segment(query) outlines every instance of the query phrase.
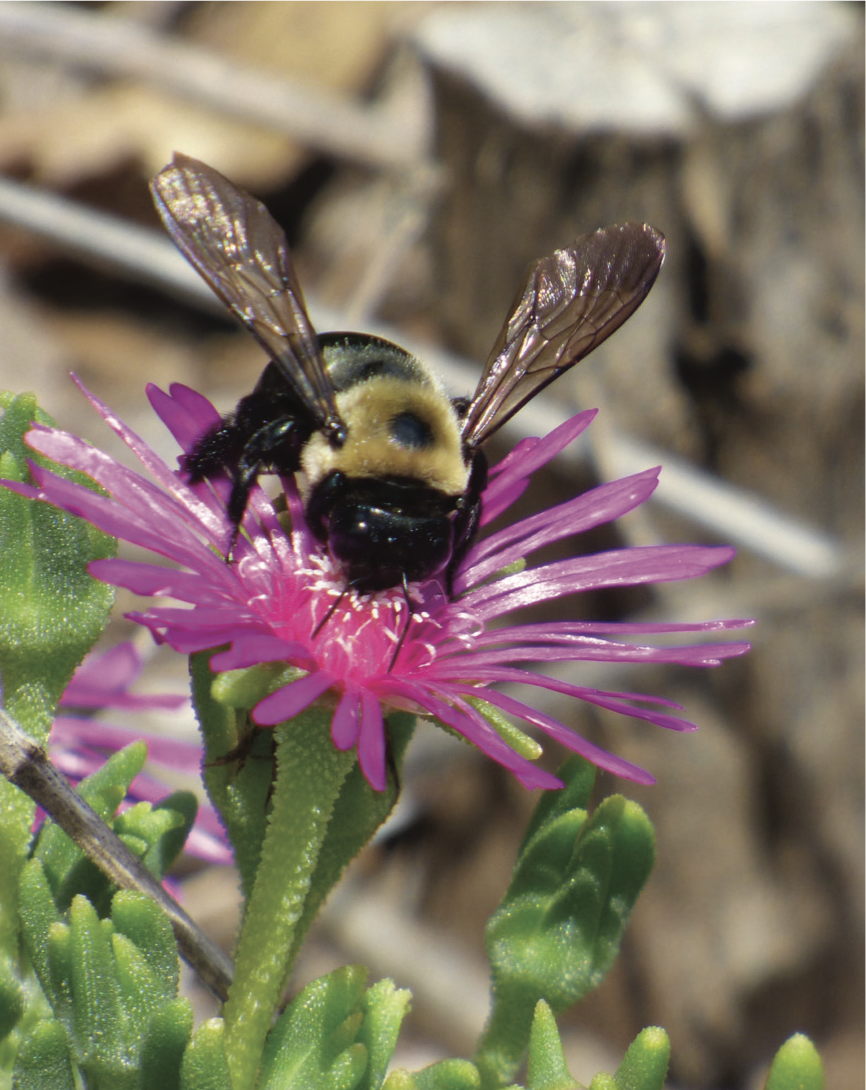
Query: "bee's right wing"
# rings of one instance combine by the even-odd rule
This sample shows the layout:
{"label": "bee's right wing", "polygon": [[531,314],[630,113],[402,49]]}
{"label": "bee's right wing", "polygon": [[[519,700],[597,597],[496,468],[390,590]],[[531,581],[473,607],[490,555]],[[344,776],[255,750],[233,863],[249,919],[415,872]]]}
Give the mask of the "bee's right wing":
{"label": "bee's right wing", "polygon": [[319,427],[334,435],[345,431],[337,410],[333,389],[291,260],[283,231],[263,205],[238,188],[216,170],[188,156],[176,153],[172,164],[161,171],[150,184],[156,206],[175,244],[225,305],[253,335],[277,365]]}
{"label": "bee's right wing", "polygon": [[664,236],[649,225],[629,222],[582,235],[570,246],[532,264],[519,295],[491,353],[471,403],[463,418],[462,433],[467,449],[475,449],[559,374],[576,364],[616,330],[640,305],[654,282],[665,256]]}

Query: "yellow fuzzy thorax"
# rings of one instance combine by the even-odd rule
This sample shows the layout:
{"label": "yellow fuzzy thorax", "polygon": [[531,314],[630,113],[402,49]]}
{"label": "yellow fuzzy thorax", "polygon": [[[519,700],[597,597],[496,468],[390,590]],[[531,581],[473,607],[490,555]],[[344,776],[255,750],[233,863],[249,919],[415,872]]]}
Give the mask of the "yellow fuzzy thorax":
{"label": "yellow fuzzy thorax", "polygon": [[[340,449],[333,449],[323,434],[318,432],[313,435],[302,452],[301,467],[306,477],[304,491],[310,490],[332,471],[339,471],[350,477],[395,477],[412,478],[452,496],[464,493],[468,485],[469,467],[464,463],[459,418],[450,403],[437,388],[388,376],[381,376],[337,393],[336,400],[340,416],[348,425],[348,439]],[[410,449],[395,441],[390,432],[390,425],[395,416],[408,412],[427,423],[434,441],[423,449]]]}

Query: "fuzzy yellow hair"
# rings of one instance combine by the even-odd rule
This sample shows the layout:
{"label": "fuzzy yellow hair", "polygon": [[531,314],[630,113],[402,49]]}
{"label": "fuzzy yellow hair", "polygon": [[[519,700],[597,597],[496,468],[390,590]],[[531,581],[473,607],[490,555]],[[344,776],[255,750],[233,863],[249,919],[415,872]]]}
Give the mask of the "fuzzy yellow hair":
{"label": "fuzzy yellow hair", "polygon": [[[333,449],[321,432],[314,433],[302,453],[301,464],[309,491],[333,470],[351,477],[378,478],[396,477],[416,479],[421,483],[450,495],[459,495],[465,492],[468,482],[469,470],[463,458],[459,419],[452,405],[435,386],[406,381],[392,376],[380,376],[338,393],[336,399],[340,415],[348,426],[348,439],[340,449]],[[392,420],[408,412],[427,424],[433,441],[422,449],[401,445],[392,435]]]}

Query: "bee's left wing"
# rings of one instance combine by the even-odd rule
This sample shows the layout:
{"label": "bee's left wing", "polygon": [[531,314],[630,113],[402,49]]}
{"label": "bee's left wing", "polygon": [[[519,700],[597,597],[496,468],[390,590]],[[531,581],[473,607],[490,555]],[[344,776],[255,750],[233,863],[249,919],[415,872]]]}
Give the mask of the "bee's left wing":
{"label": "bee's left wing", "polygon": [[225,305],[256,338],[286,378],[319,427],[335,435],[345,430],[335,403],[333,385],[325,367],[314,328],[307,314],[303,294],[290,258],[285,235],[265,207],[210,166],[185,155],[175,154],[173,163],[158,174],[150,185],[156,206],[175,244]]}
{"label": "bee's left wing", "polygon": [[623,324],[642,302],[654,282],[665,256],[664,235],[648,225],[629,222],[582,235],[570,246],[532,264],[511,313],[494,346],[462,424],[463,440],[470,451],[483,443],[540,390],[587,355]]}

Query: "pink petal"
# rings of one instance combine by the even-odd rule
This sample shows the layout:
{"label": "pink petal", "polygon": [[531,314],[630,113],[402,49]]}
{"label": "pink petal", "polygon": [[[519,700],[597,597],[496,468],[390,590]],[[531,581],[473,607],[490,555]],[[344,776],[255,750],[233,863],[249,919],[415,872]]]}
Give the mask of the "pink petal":
{"label": "pink petal", "polygon": [[[678,717],[635,707],[626,701],[639,700],[679,708],[674,702],[637,694],[614,693],[570,684],[541,674],[531,673],[514,668],[500,667],[481,669],[473,672],[473,681],[495,684],[510,682],[542,688],[565,695],[612,710],[630,717],[645,720],[665,728],[683,732],[691,732],[697,729],[693,723]],[[485,698],[494,702],[490,694],[493,690],[485,689]]]}
{"label": "pink petal", "polygon": [[312,664],[312,659],[307,649],[300,644],[264,633],[237,635],[230,650],[216,654],[211,660],[211,668],[216,672],[220,672],[250,667],[259,663],[283,661],[299,665],[305,662]]}
{"label": "pink petal", "polygon": [[[177,520],[172,520],[163,506],[153,503],[147,493],[140,493],[139,511],[134,513],[115,502],[31,463],[30,468],[40,487],[37,497],[89,521],[106,533],[141,546],[175,561],[198,570],[213,570],[222,562]],[[119,467],[119,488],[126,490],[121,476],[128,472]]]}
{"label": "pink petal", "polygon": [[[574,752],[578,753],[597,766],[616,775],[638,783],[651,784],[657,782],[650,774],[638,766],[594,745],[567,728],[560,722],[506,695],[494,690],[485,689],[483,695],[486,700],[505,711],[518,717],[523,720],[536,726]],[[476,689],[473,695],[477,695]]]}
{"label": "pink petal", "polygon": [[461,599],[461,604],[486,618],[525,606],[585,590],[686,579],[701,575],[732,558],[734,550],[728,547],[674,545],[634,547],[560,561],[530,569],[501,579],[470,592]]}
{"label": "pink petal", "polygon": [[522,784],[528,788],[545,787],[562,787],[562,781],[539,768],[513,750],[475,709],[461,701],[462,707],[458,708],[434,696],[422,685],[401,683],[395,679],[389,683],[389,692],[419,705],[442,722],[451,727],[482,751],[515,774]]}
{"label": "pink petal", "polygon": [[493,522],[517,500],[525,492],[530,482],[528,478],[513,483],[497,490],[490,494],[490,487],[485,491],[480,524],[483,528]]}
{"label": "pink petal", "polygon": [[360,727],[360,719],[359,692],[348,687],[342,697],[333,718],[332,725],[332,739],[337,749],[344,751],[355,745],[358,739]]}
{"label": "pink petal", "polygon": [[178,383],[172,384],[168,394],[150,382],[146,388],[146,394],[154,410],[184,451],[188,452],[199,437],[211,428],[220,423],[221,419],[213,405],[197,391]]}
{"label": "pink petal", "polygon": [[149,760],[184,773],[197,776],[201,772],[202,749],[200,744],[107,724],[98,720],[61,716],[54,720],[50,737],[51,745],[65,746],[94,747],[112,751],[119,750],[133,741],[142,739],[147,743]]}
{"label": "pink petal", "polygon": [[358,754],[360,766],[368,782],[376,791],[383,791],[387,784],[385,757],[386,753],[385,732],[380,703],[374,694],[367,689],[361,689],[361,719],[358,743]]}
{"label": "pink petal", "polygon": [[528,477],[537,470],[545,465],[579,436],[589,425],[597,414],[598,410],[593,409],[580,412],[556,428],[545,437],[536,441],[531,447],[528,443],[521,444],[497,466],[490,471],[493,482],[488,489],[491,500],[495,499],[500,489],[510,486],[513,481]]}
{"label": "pink petal", "polygon": [[528,662],[593,661],[661,663],[707,667],[719,665],[723,659],[745,653],[751,646],[746,643],[704,644],[659,648],[645,645],[625,644],[584,636],[538,638],[538,643],[522,636],[519,627],[488,632],[476,641],[479,647],[502,643],[503,647],[481,651],[462,651],[458,645],[448,654],[438,656],[440,663],[452,658],[463,664],[464,676],[481,666],[520,661]]}
{"label": "pink petal", "polygon": [[252,714],[253,721],[262,726],[273,726],[292,718],[304,710],[333,685],[335,679],[324,671],[318,671],[285,686],[266,697],[257,705]]}
{"label": "pink petal", "polygon": [[180,499],[185,507],[194,513],[194,517],[218,539],[223,538],[226,528],[226,520],[216,515],[208,505],[200,501],[194,492],[185,486],[178,475],[130,428],[126,425],[98,398],[89,392],[74,374],[73,379],[96,410],[110,427],[124,442],[148,471],[169,495]]}
{"label": "pink petal", "polygon": [[619,517],[643,503],[657,487],[659,469],[655,468],[593,489],[574,499],[519,522],[485,539],[470,552],[455,589],[463,589],[488,578],[506,566],[530,555],[538,549],[562,539],[593,528]]}
{"label": "pink petal", "polygon": [[96,578],[113,586],[121,586],[141,596],[171,597],[178,600],[198,604],[215,604],[226,599],[225,590],[202,579],[201,574],[181,571],[173,568],[116,558],[90,562],[87,570]]}

